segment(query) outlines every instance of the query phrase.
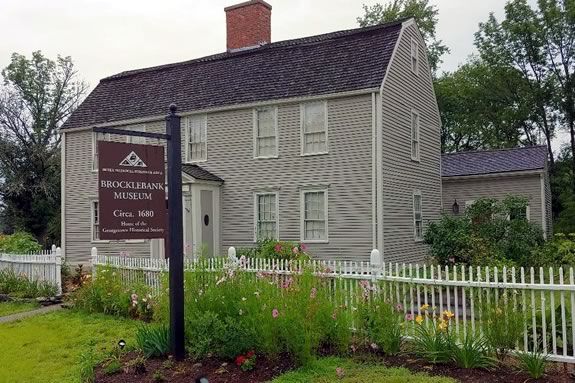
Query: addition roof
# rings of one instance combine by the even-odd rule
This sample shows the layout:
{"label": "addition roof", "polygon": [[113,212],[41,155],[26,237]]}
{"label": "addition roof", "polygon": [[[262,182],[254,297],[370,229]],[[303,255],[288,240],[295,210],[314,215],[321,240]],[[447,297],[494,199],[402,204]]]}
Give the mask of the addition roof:
{"label": "addition roof", "polygon": [[477,175],[537,170],[541,170],[546,168],[547,156],[547,148],[544,146],[532,146],[526,147],[506,149],[478,151],[461,152],[442,155],[442,176],[447,177]]}
{"label": "addition roof", "polygon": [[405,20],[369,27],[341,31],[309,37],[272,43],[250,49],[223,53],[183,62],[124,72],[102,79],[96,87],[66,122],[61,129],[88,127],[100,124],[140,118],[150,118],[167,114],[169,105],[174,102],[181,113],[241,104],[290,98],[332,94],[380,87]]}

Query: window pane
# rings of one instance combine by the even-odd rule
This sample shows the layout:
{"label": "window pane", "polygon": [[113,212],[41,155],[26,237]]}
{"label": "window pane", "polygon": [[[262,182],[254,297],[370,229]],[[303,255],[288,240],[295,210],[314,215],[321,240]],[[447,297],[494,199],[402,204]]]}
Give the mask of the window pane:
{"label": "window pane", "polygon": [[277,239],[277,228],[276,195],[274,194],[257,195],[257,232],[256,234],[258,239]]}
{"label": "window pane", "polygon": [[189,149],[189,160],[194,161],[207,160],[207,129],[206,120],[205,116],[195,116],[188,119],[188,127]]}
{"label": "window pane", "polygon": [[326,225],[326,215],[325,196],[325,192],[306,192],[304,195],[304,240],[323,240],[327,238]]}

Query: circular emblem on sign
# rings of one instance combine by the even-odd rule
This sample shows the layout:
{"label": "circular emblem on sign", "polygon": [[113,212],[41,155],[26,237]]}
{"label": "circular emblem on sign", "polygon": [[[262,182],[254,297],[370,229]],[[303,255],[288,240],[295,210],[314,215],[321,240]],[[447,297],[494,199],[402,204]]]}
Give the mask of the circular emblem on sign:
{"label": "circular emblem on sign", "polygon": [[207,227],[209,224],[209,217],[210,216],[206,215],[204,217],[204,223]]}

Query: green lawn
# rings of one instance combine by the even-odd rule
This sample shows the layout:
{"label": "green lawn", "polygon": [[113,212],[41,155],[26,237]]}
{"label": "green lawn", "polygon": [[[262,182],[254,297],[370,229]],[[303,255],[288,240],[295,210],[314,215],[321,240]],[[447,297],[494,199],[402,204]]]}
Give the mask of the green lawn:
{"label": "green lawn", "polygon": [[[315,362],[309,366],[296,371],[285,374],[280,377],[275,379],[272,383],[329,383],[333,382],[352,383],[363,383],[367,382],[374,383],[456,383],[450,378],[436,377],[432,377],[422,374],[415,374],[403,368],[390,368],[380,365],[364,363],[358,363],[347,359],[333,358],[325,358]],[[344,375],[342,379],[338,379],[336,369],[342,367]]]}
{"label": "green lawn", "polygon": [[51,383],[80,382],[81,360],[89,355],[99,355],[106,350],[114,350],[119,339],[126,339],[128,346],[133,345],[133,335],[138,322],[128,320],[116,319],[108,316],[98,315],[89,315],[66,310],[33,317],[20,321],[0,325],[0,382],[7,383],[33,382]]}
{"label": "green lawn", "polygon": [[0,305],[0,317],[26,311],[29,311],[39,307],[39,305],[35,303],[21,302],[2,302]]}

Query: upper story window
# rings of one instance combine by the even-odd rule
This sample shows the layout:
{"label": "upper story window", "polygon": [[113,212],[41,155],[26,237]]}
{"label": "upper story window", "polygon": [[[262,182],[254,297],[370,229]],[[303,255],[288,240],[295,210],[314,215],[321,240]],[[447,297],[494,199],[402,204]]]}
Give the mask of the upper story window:
{"label": "upper story window", "polygon": [[420,161],[420,117],[419,113],[412,109],[411,114],[411,159],[415,161]]}
{"label": "upper story window", "polygon": [[278,156],[277,120],[277,108],[271,107],[264,108],[259,108],[254,110],[254,156],[257,158],[273,158]]}
{"label": "upper story window", "polygon": [[[145,137],[131,136],[126,136],[127,140],[127,143],[136,144],[146,144],[146,139]],[[128,130],[140,132],[146,132],[146,128],[145,124],[140,126],[132,127],[128,129]]]}
{"label": "upper story window", "polygon": [[302,155],[324,154],[328,152],[328,126],[327,105],[327,101],[321,101],[317,102],[312,102],[301,104],[302,145]]}
{"label": "upper story window", "polygon": [[328,242],[328,195],[327,190],[323,189],[324,190],[308,190],[302,191],[301,200],[301,235],[302,241],[311,242]]}
{"label": "upper story window", "polygon": [[420,191],[414,191],[413,196],[413,208],[414,230],[414,235],[415,241],[423,241],[423,228],[422,205],[422,197]]}
{"label": "upper story window", "polygon": [[256,193],[255,196],[255,240],[278,239],[278,200],[277,193]]}
{"label": "upper story window", "polygon": [[414,74],[418,75],[419,71],[420,60],[419,57],[419,43],[415,39],[411,39],[411,69]]}
{"label": "upper story window", "polygon": [[191,116],[186,119],[186,134],[187,138],[186,155],[187,162],[199,162],[207,160],[207,115],[197,115],[195,116]]}

